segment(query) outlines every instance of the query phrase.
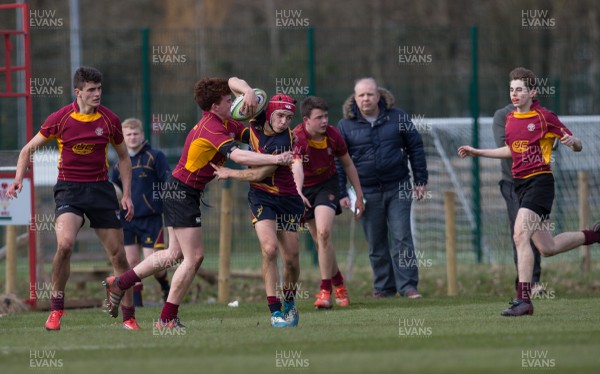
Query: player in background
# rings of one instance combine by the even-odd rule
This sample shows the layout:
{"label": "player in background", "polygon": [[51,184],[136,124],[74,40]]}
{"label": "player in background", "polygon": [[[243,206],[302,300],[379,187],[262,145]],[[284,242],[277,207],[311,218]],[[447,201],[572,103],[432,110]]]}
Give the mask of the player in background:
{"label": "player in background", "polygon": [[514,240],[517,247],[519,283],[517,289],[517,298],[510,303],[510,307],[501,312],[501,316],[520,316],[533,314],[534,309],[530,298],[533,267],[533,254],[529,240],[534,242],[542,256],[551,256],[568,251],[581,245],[587,245],[600,242],[600,221],[596,222],[592,229],[573,232],[566,232],[553,236],[549,219],[554,197],[554,181],[550,163],[553,143],[555,138],[560,138],[560,142],[575,152],[582,151],[582,143],[558,118],[555,114],[544,108],[535,100],[537,79],[533,71],[520,67],[511,71],[509,75],[511,101],[516,109],[506,116],[506,146],[495,149],[477,149],[470,146],[459,146],[458,155],[462,158],[467,157],[512,158],[512,171],[516,191],[519,197],[519,206],[514,229]]}
{"label": "player in background", "polygon": [[[153,149],[145,139],[141,120],[134,118],[128,118],[122,122],[124,140],[131,160],[132,170],[131,194],[135,208],[135,214],[131,222],[125,221],[123,225],[125,250],[128,262],[131,268],[135,267],[140,261],[140,251],[147,257],[156,250],[165,249],[164,243],[161,193],[171,173],[170,167],[164,154],[159,150]],[[160,285],[163,296],[163,301],[166,301],[170,288],[167,276],[168,271],[164,270],[153,274]],[[136,307],[143,307],[142,291],[144,285],[140,282],[133,287],[133,300]],[[123,189],[117,162],[113,168],[110,180],[118,187]]]}
{"label": "player in background", "polygon": [[[168,229],[169,243],[168,249],[155,252],[146,258],[139,264],[119,277],[108,277],[104,283],[110,295],[109,309],[117,308],[124,292],[145,277],[178,264],[172,278],[170,291],[159,318],[155,325],[159,329],[169,329],[186,327],[179,321],[178,312],[180,303],[191,284],[204,258],[202,236],[200,203],[205,186],[214,178],[214,170],[209,163],[222,164],[228,158],[240,164],[256,166],[262,165],[281,164],[289,165],[292,161],[292,152],[285,152],[280,155],[266,155],[240,149],[235,141],[248,142],[250,138],[249,130],[240,122],[231,119],[230,110],[232,100],[227,78],[207,78],[197,82],[194,89],[194,97],[202,112],[202,118],[188,133],[180,160],[174,169],[163,194],[163,206],[165,225]],[[257,102],[254,92],[250,89],[246,92],[243,109],[252,113],[256,110]]]}
{"label": "player in background", "polygon": [[[305,208],[302,200],[297,191],[290,166],[272,166],[254,167],[244,170],[235,170],[223,167],[219,164],[214,164],[215,174],[219,179],[231,178],[251,182],[248,197],[249,204],[252,214],[252,221],[262,249],[262,273],[264,281],[268,307],[271,314],[271,326],[276,327],[296,327],[299,321],[299,315],[296,307],[295,300],[300,270],[299,265],[299,236],[297,231],[301,228]],[[250,122],[251,126],[250,146],[253,151],[259,154],[278,154],[292,149],[293,140],[292,133],[289,127],[295,111],[295,101],[287,95],[277,94],[270,99],[265,110]],[[283,295],[283,313],[281,300],[278,296],[278,287],[279,274],[277,266],[277,258],[278,250],[281,254],[284,268],[282,291]],[[249,90],[246,82],[241,79],[233,78],[229,82],[233,92],[238,95]]]}
{"label": "player in background", "polygon": [[304,121],[293,129],[297,139],[294,145],[294,162],[292,168],[297,190],[303,200],[307,210],[304,218],[307,223],[313,240],[317,246],[321,277],[320,292],[316,295],[315,308],[329,309],[333,306],[331,292],[333,287],[337,305],[344,307],[350,303],[343,277],[339,269],[333,245],[331,233],[334,217],[342,212],[339,200],[339,186],[335,160],[337,157],[357,194],[355,217],[358,221],[364,210],[363,197],[356,169],[349,155],[345,142],[336,128],[328,124],[328,104],[323,98],[311,96],[301,102],[301,113]]}
{"label": "player in background", "polygon": [[[114,113],[101,104],[102,84],[102,73],[93,67],[79,67],[73,77],[75,101],[52,114],[46,119],[39,131],[20,152],[15,179],[7,191],[7,197],[15,199],[22,188],[23,175],[28,167],[33,153],[54,138],[58,142],[60,154],[58,180],[54,188],[55,210],[55,229],[57,241],[57,248],[52,264],[52,282],[51,311],[45,325],[47,330],[60,330],[62,317],[64,313],[65,287],[70,274],[70,260],[78,232],[84,224],[86,215],[105,250],[116,274],[121,274],[129,269],[123,246],[123,232],[119,213],[119,205],[113,185],[108,180],[108,143],[113,146],[118,155],[123,191],[121,203],[126,211],[125,220],[131,220],[135,214],[130,192],[131,180],[131,162],[124,142],[120,120]],[[121,307],[123,315],[123,327],[127,329],[139,329],[135,316],[131,292],[128,291]],[[110,314],[116,318],[119,310],[114,308]]]}

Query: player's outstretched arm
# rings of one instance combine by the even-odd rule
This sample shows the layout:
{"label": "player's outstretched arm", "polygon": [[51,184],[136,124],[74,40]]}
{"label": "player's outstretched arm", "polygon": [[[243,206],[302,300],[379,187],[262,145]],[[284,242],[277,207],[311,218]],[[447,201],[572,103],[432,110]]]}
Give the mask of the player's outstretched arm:
{"label": "player's outstretched arm", "polygon": [[211,165],[215,170],[214,174],[218,180],[229,179],[234,179],[244,181],[252,182],[256,182],[260,181],[273,174],[277,167],[276,165],[267,165],[255,167],[251,168],[252,169],[237,170],[224,167],[211,163]]}
{"label": "player's outstretched arm", "polygon": [[476,157],[499,158],[511,158],[512,156],[509,148],[506,146],[494,149],[480,149],[474,148],[470,146],[465,145],[458,148],[458,156],[462,158],[468,157]]}
{"label": "player's outstretched arm", "polygon": [[37,149],[47,143],[50,140],[38,133],[26,144],[20,152],[17,164],[15,178],[13,182],[8,187],[6,194],[6,198],[16,198],[18,193],[20,193],[22,189],[22,182],[26,171],[30,164],[32,155],[34,154]]}
{"label": "player's outstretched arm", "polygon": [[262,154],[255,152],[240,149],[236,148],[229,154],[229,158],[235,162],[242,165],[252,166],[273,165],[290,165],[293,161],[293,156],[292,152],[288,151],[276,155],[266,154]]}

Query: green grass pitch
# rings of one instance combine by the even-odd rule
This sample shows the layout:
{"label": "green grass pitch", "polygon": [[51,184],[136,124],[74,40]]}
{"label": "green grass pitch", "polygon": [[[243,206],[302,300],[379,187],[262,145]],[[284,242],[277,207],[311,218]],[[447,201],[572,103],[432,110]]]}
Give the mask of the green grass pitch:
{"label": "green grass pitch", "polygon": [[535,301],[535,315],[521,318],[502,318],[498,312],[508,305],[496,297],[429,297],[418,300],[408,300],[400,297],[380,300],[357,296],[350,307],[323,311],[314,310],[310,299],[299,301],[300,325],[296,328],[276,329],[269,326],[269,317],[264,302],[242,303],[236,308],[213,304],[183,304],[180,309],[180,316],[187,327],[176,335],[162,335],[151,326],[160,313],[160,307],[146,307],[137,309],[137,318],[143,331],[125,331],[100,309],[68,310],[59,332],[47,332],[43,327],[48,312],[21,313],[0,318],[0,367],[2,373],[192,373],[273,373],[296,372],[348,373],[519,373],[532,371],[558,373],[597,373],[600,367],[600,310],[597,297],[571,296]]}

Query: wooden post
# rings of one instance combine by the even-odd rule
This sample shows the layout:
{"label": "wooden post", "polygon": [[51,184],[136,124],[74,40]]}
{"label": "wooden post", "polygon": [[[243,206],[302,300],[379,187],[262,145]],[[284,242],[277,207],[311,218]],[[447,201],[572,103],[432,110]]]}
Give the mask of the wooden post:
{"label": "wooden post", "polygon": [[[590,210],[589,209],[588,175],[586,171],[578,171],[578,189],[579,211],[579,225],[582,230],[588,227],[589,223]],[[589,272],[591,268],[591,255],[589,246],[585,245],[581,247],[581,269],[585,272]]]}
{"label": "wooden post", "polygon": [[6,294],[16,294],[16,267],[17,245],[16,230],[16,226],[12,225],[8,225],[6,228],[6,249],[7,247],[6,256],[6,285],[5,290]]}
{"label": "wooden post", "polygon": [[455,296],[458,294],[457,275],[456,252],[456,235],[455,212],[455,194],[452,192],[444,192],[445,223],[446,231],[446,244],[447,258],[446,262],[447,266],[448,296]]}
{"label": "wooden post", "polygon": [[229,303],[230,262],[230,258],[232,237],[232,196],[231,181],[226,179],[222,190],[220,224],[219,258],[218,289],[218,303]]}

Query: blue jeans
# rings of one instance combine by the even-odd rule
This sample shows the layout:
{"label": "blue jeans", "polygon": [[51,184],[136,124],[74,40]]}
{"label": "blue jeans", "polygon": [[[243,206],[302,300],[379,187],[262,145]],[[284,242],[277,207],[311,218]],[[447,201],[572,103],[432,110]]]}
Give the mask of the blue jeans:
{"label": "blue jeans", "polygon": [[[416,290],[418,283],[418,260],[415,255],[410,222],[410,216],[412,197],[410,193],[400,193],[398,189],[388,191],[365,194],[366,203],[364,212],[361,221],[368,244],[370,261],[374,276],[374,291],[389,296],[395,295],[397,292],[403,295],[412,290]],[[390,244],[390,233],[392,242],[390,246]]]}

